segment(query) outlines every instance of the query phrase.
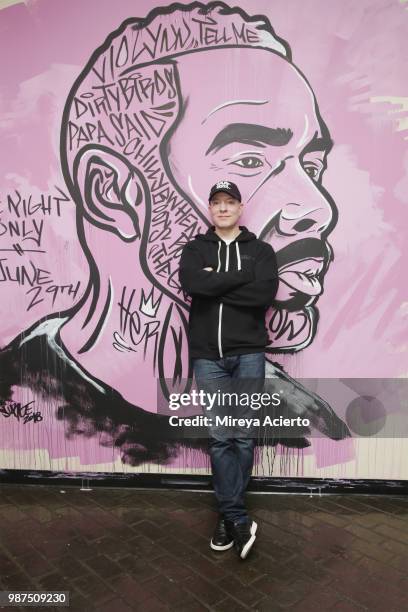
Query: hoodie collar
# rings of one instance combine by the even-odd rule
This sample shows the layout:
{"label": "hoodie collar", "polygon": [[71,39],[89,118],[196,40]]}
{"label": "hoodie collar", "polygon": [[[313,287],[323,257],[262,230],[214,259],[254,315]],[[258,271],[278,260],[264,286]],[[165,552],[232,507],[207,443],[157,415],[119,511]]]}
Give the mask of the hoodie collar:
{"label": "hoodie collar", "polygon": [[[208,241],[217,242],[222,240],[215,231],[215,226],[210,226],[205,234],[199,233],[195,236],[195,238]],[[256,235],[248,230],[246,226],[239,226],[241,233],[235,238],[233,242],[237,241],[238,242],[250,241],[256,239]]]}

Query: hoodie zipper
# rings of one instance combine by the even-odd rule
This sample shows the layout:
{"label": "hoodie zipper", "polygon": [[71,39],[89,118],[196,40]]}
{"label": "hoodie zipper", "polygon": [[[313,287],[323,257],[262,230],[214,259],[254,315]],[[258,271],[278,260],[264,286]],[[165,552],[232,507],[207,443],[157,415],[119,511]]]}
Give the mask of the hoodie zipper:
{"label": "hoodie zipper", "polygon": [[[222,337],[222,318],[223,304],[221,301],[219,306],[218,329],[218,346],[220,358],[223,358],[222,343],[221,341]],[[237,270],[241,270],[241,259],[239,250],[239,246],[238,242],[235,242],[237,262]],[[231,243],[226,244],[226,260],[225,271],[228,271],[229,267],[229,247]],[[221,267],[221,260],[220,255],[221,245],[221,241],[219,241],[218,246],[218,263],[217,272],[219,272]]]}
{"label": "hoodie zipper", "polygon": [[[222,308],[224,305],[221,301],[218,313],[218,351],[222,360],[223,356],[221,340],[222,328],[221,329],[222,321]],[[229,247],[231,243],[224,245],[226,246],[225,265],[225,271],[228,272],[229,264]],[[218,266],[217,273],[221,265],[220,250],[218,248]],[[221,242],[218,243],[221,245]]]}
{"label": "hoodie zipper", "polygon": [[[220,358],[223,358],[221,339],[221,335],[222,331],[221,329],[222,319],[222,310],[223,304],[221,301],[219,305],[218,329],[218,344],[219,354]],[[221,271],[220,270],[221,264],[220,252],[221,248],[221,241],[219,241],[218,246],[218,263],[217,272]],[[228,245],[226,245],[227,247],[227,255],[226,266],[227,268],[228,260]]]}

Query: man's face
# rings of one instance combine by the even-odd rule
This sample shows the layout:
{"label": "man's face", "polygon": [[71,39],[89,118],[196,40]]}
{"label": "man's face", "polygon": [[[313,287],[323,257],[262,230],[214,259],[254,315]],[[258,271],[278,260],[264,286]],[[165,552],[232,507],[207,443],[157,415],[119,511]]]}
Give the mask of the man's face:
{"label": "man's face", "polygon": [[238,225],[238,222],[242,212],[243,207],[241,203],[226,192],[219,192],[213,195],[209,203],[209,208],[211,220],[214,226],[221,229],[232,229]]}
{"label": "man's face", "polygon": [[337,217],[334,203],[320,184],[325,165],[326,150],[332,145],[317,114],[311,89],[293,65],[273,53],[258,49],[225,49],[185,55],[178,64],[182,94],[185,101],[184,115],[170,141],[169,163],[175,180],[196,205],[205,212],[208,184],[229,179],[238,184],[246,205],[242,222],[263,240],[270,242],[278,256],[280,283],[277,298],[280,305],[287,313],[302,313],[305,323],[299,336],[289,331],[279,336],[283,348],[306,346],[312,334],[313,314],[306,306],[315,302],[322,289],[321,283],[328,261],[328,249],[325,238],[334,225]]}

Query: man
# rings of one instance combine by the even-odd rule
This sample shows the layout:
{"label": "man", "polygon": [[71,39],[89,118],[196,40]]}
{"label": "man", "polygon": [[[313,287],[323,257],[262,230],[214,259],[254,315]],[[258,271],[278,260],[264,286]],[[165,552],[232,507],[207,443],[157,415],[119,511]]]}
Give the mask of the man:
{"label": "man", "polygon": [[[278,285],[278,273],[275,254],[270,244],[261,241],[244,226],[238,226],[243,207],[241,195],[237,186],[230,181],[221,180],[212,187],[209,197],[209,211],[213,226],[204,234],[199,234],[184,247],[181,257],[179,274],[181,286],[192,298],[189,322],[189,347],[198,387],[214,391],[224,380],[242,378],[248,381],[246,390],[265,378],[265,348],[268,343],[268,336],[265,326],[265,312],[274,300]],[[209,447],[215,494],[219,505],[220,514],[210,546],[215,550],[227,550],[234,545],[241,559],[246,558],[256,538],[257,523],[249,518],[244,503],[244,494],[252,472],[255,441],[254,437],[231,437],[213,426],[210,430]]]}

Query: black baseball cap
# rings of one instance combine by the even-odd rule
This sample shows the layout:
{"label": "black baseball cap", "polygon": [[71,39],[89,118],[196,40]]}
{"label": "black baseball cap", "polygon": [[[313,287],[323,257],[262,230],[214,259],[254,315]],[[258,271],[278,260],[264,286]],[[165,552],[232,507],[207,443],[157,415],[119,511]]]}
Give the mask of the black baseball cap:
{"label": "black baseball cap", "polygon": [[232,197],[240,202],[243,201],[239,190],[236,184],[226,180],[221,180],[216,183],[211,189],[209,196],[209,202],[216,193],[221,192],[225,192],[232,196]]}

